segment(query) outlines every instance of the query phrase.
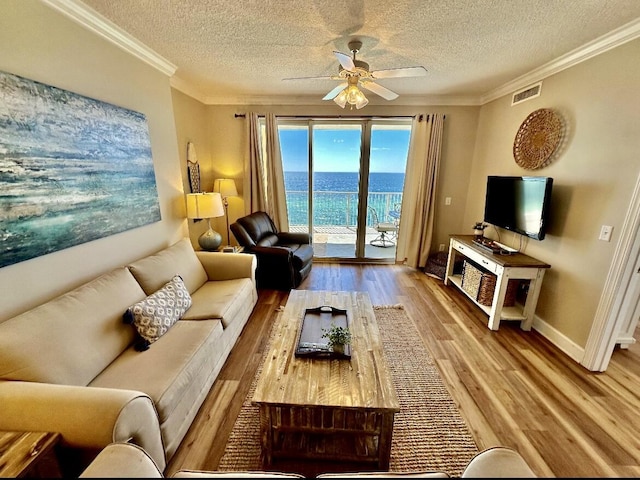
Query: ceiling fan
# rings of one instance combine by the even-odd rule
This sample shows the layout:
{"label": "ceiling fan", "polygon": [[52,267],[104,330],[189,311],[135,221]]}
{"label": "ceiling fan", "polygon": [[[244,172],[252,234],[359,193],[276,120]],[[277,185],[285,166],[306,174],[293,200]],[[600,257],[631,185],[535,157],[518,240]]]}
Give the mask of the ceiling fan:
{"label": "ceiling fan", "polygon": [[353,57],[338,51],[333,51],[340,64],[337,75],[329,76],[287,78],[283,80],[318,79],[329,79],[342,81],[341,83],[324,96],[322,100],[332,100],[344,109],[347,104],[358,109],[368,104],[368,100],[358,87],[368,90],[387,100],[393,100],[397,98],[398,94],[374,82],[378,79],[425,76],[428,71],[422,66],[396,68],[371,71],[368,63],[355,59],[362,46],[362,42],[358,40],[351,40],[348,45]]}

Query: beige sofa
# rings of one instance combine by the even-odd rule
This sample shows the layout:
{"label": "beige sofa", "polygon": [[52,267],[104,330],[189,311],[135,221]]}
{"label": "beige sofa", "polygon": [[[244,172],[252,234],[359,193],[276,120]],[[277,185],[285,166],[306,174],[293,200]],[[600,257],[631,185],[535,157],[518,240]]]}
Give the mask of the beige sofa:
{"label": "beige sofa", "polygon": [[[105,274],[40,306],[0,323],[0,431],[55,431],[61,433],[63,446],[96,453],[112,442],[131,442],[143,447],[162,471],[180,444],[249,317],[257,301],[255,277],[256,261],[254,255],[194,251],[189,239],[185,238],[162,251]],[[123,314],[133,305],[157,291],[176,275],[180,275],[191,299],[191,307],[167,331],[144,351],[138,351],[133,347],[140,338],[135,326],[123,322]]]}
{"label": "beige sofa", "polygon": [[[111,444],[101,452],[79,477],[84,478],[162,478],[163,474],[142,448],[129,444]],[[473,457],[461,474],[461,478],[536,478],[535,474],[517,451],[508,447],[497,446],[484,450]],[[260,471],[246,472],[234,472],[179,470],[171,478],[305,478],[299,474]],[[320,474],[316,478],[328,479],[345,478],[449,478],[445,472],[431,472],[361,472]]]}

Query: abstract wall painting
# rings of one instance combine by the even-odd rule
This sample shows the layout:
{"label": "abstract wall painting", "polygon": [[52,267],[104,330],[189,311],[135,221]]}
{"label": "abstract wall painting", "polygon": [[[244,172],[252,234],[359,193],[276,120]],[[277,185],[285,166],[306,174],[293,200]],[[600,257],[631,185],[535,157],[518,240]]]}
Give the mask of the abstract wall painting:
{"label": "abstract wall painting", "polygon": [[4,72],[0,72],[0,268],[43,255],[159,221],[161,217],[147,122],[143,114]]}

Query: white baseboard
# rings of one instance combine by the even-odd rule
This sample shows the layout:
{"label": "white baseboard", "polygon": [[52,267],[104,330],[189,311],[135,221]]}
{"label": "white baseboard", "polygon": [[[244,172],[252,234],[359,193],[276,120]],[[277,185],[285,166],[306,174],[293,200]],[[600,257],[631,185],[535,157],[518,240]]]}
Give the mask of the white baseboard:
{"label": "white baseboard", "polygon": [[584,347],[581,347],[536,315],[533,322],[532,328],[534,329],[572,359],[579,363],[583,360],[584,354]]}

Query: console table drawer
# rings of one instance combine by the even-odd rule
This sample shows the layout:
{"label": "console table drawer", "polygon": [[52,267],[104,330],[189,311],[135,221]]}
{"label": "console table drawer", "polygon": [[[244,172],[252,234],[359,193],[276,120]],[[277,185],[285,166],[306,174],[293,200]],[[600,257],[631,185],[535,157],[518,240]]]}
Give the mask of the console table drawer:
{"label": "console table drawer", "polygon": [[471,248],[456,240],[452,240],[452,247],[456,250],[460,252],[466,257],[472,260],[479,265],[488,271],[497,275],[502,268],[500,265],[492,261],[485,256]]}

